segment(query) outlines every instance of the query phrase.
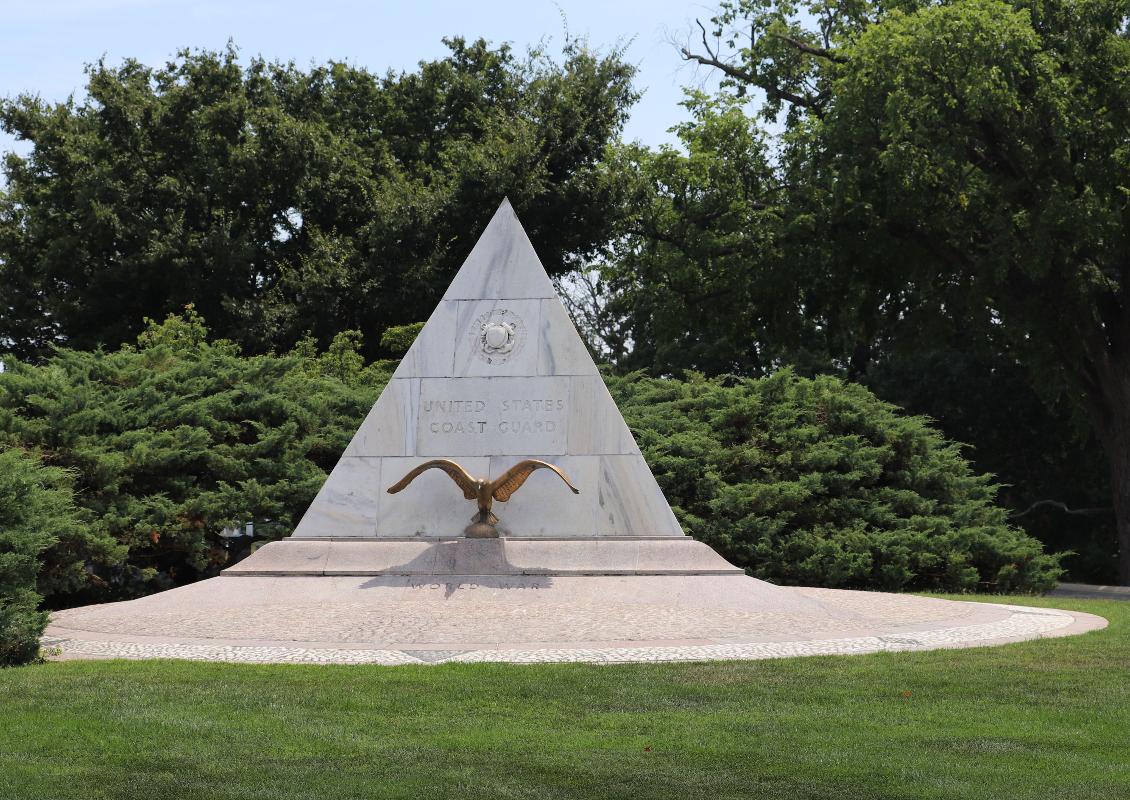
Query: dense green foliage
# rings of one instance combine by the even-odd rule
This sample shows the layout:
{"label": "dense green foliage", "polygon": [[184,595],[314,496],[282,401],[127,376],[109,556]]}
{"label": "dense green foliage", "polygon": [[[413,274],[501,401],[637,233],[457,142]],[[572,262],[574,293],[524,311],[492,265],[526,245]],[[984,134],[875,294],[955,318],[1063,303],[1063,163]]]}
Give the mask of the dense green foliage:
{"label": "dense green foliage", "polygon": [[[90,385],[140,387],[153,378],[128,375],[144,358],[110,350],[136,338],[145,320],[196,303],[220,335],[249,353],[292,351],[290,367],[271,356],[240,378],[310,375],[292,364],[321,362],[316,380],[355,381],[364,359],[401,355],[501,196],[509,193],[546,265],[556,277],[602,253],[589,300],[575,307],[582,328],[621,372],[763,376],[791,364],[799,375],[834,374],[866,385],[886,400],[933,418],[949,438],[968,443],[977,471],[997,474],[1003,503],[1049,545],[1079,551],[1068,563],[1077,578],[1116,581],[1114,509],[1120,522],[1123,582],[1130,581],[1130,315],[1127,310],[1130,161],[1130,4],[1125,0],[901,0],[895,3],[725,0],[683,57],[720,71],[723,89],[715,96],[690,95],[691,120],[677,129],[683,148],[613,144],[635,95],[619,51],[602,57],[571,41],[559,60],[453,39],[449,56],[404,74],[375,75],[339,62],[305,69],[253,59],[242,67],[235,53],[185,52],[163,67],[95,64],[88,71],[88,97],[52,106],[29,95],[0,102],[0,125],[31,143],[28,157],[6,157],[0,223],[0,347],[32,360],[49,356],[51,343],[109,350],[89,356],[63,350],[51,360],[65,376],[95,374]],[[146,489],[146,524],[110,519],[106,532],[134,547],[138,560],[127,574],[109,577],[115,589],[206,574],[221,557],[211,533],[220,519],[264,515],[284,531],[297,513],[278,498],[305,498],[331,458],[302,432],[279,449],[298,458],[275,501],[230,489],[254,474],[199,461],[178,486]],[[70,412],[61,400],[9,434],[55,459],[49,426]],[[135,495],[128,479],[93,477],[101,493],[82,500],[101,519],[98,497]],[[58,463],[116,471],[108,450]],[[182,424],[204,435],[187,448],[226,439],[190,414]],[[333,355],[317,356],[342,329],[366,331],[366,340],[339,338]],[[205,484],[228,499],[185,506]],[[278,417],[237,406],[230,425],[242,414],[270,426]],[[163,421],[141,426],[176,440]]]}
{"label": "dense green foliage", "polygon": [[0,378],[0,443],[38,448],[52,464],[74,470],[78,502],[87,513],[86,523],[94,535],[108,537],[125,546],[113,552],[46,552],[46,571],[72,570],[75,562],[89,561],[93,569],[67,582],[54,581],[45,588],[55,603],[129,596],[214,574],[229,557],[218,534],[226,527],[254,520],[260,536],[289,534],[313,498],[389,374],[380,364],[363,370],[356,334],[344,334],[320,357],[305,343],[306,354],[244,357],[230,341],[206,341],[203,324],[193,312],[148,327],[136,345],[113,352],[60,350],[41,367],[15,362]]}
{"label": "dense green foliage", "polygon": [[899,355],[868,371],[863,382],[879,396],[901,408],[931,418],[948,439],[968,444],[964,451],[977,472],[990,472],[1001,485],[998,502],[1010,511],[1010,520],[1040,540],[1049,552],[1072,552],[1062,563],[1068,571],[1065,580],[1105,584],[1118,583],[1118,550],[1105,459],[1101,446],[1086,429],[1086,422],[1064,408],[1049,408],[1032,384],[1029,371],[1006,356],[954,345]]}
{"label": "dense green foliage", "polygon": [[601,272],[603,296],[607,299],[600,347],[620,369],[645,369],[662,374],[690,368],[708,373],[766,374],[794,343],[799,306],[797,282],[780,269],[787,224],[782,209],[768,202],[775,181],[765,138],[738,105],[694,95],[687,103],[694,120],[677,128],[683,149],[666,146],[655,152],[639,145],[623,145],[612,152],[610,167],[624,177],[633,213],[620,221],[621,229],[605,268]]}
{"label": "dense green foliage", "polygon": [[663,664],[449,664],[405,667],[217,664],[180,661],[65,662],[0,673],[0,796],[30,800],[183,800],[433,798],[560,800],[600,799],[774,800],[1045,800],[1050,797],[1122,800],[1130,793],[1130,753],[1124,743],[1130,724],[1130,603],[1015,597],[1003,602],[1080,610],[1109,618],[1110,628],[1085,635],[985,648],[758,661]]}
{"label": "dense green foliage", "polygon": [[290,347],[308,331],[324,346],[342,329],[371,331],[369,356],[379,352],[380,330],[425,319],[502,198],[509,194],[547,265],[560,272],[604,242],[616,207],[598,162],[608,141],[619,131],[634,96],[629,84],[633,69],[614,53],[601,57],[574,40],[566,45],[559,64],[540,51],[518,58],[509,48],[452,39],[448,57],[421,64],[417,72],[379,76],[341,62],[303,69],[255,59],[242,68],[235,52],[184,52],[166,66],[151,68],[130,60],[116,67],[99,62],[88,69],[87,97],[51,105],[30,94],[0,103],[0,126],[33,145],[28,157],[6,156],[7,188],[0,201],[0,347],[24,356],[43,355],[52,341],[84,349],[133,342],[146,316],[160,318],[193,302],[219,334],[254,352]]}
{"label": "dense green foliage", "polygon": [[[48,550],[44,570],[73,577],[44,587],[55,604],[133,595],[214,574],[232,556],[218,535],[224,528],[253,520],[260,535],[282,537],[294,528],[391,373],[388,361],[364,367],[359,334],[346,331],[321,355],[309,339],[285,356],[243,356],[230,341],[209,341],[200,319],[192,310],[148,327],[137,343],[114,352],[60,350],[41,367],[19,363],[0,377],[0,435],[8,444],[39,449],[52,464],[73,469],[91,541],[120,543],[120,548]],[[784,372],[759,381],[609,379],[620,405],[686,529],[753,573],[782,582],[852,587],[1038,591],[1049,587],[1058,573],[1056,557],[1042,555],[1038,543],[1007,525],[988,476],[974,476],[957,449],[920,419],[900,415],[863,389],[827,377],[812,381]]]}
{"label": "dense green foliage", "polygon": [[[827,371],[869,384],[893,401],[927,400],[911,410],[929,412],[953,435],[967,436],[1005,482],[1021,484],[1016,511],[1040,499],[1116,509],[1119,522],[1122,582],[1130,582],[1130,282],[1130,147],[1130,5],[1125,0],[836,2],[726,0],[682,54],[717,71],[723,82],[718,97],[692,97],[694,120],[679,131],[686,151],[621,148],[617,162],[632,176],[631,207],[602,276],[615,340],[639,345],[623,354],[623,365],[663,373],[685,368],[752,375],[792,362],[805,372]],[[963,397],[1010,404],[997,374],[1014,388],[1020,370],[1021,407],[1048,406],[1003,438],[987,420],[982,425]],[[922,390],[960,373],[964,393]],[[1054,475],[1032,483],[1026,464],[1050,462]],[[1104,537],[1112,514],[1094,516]],[[1114,578],[1098,563],[1092,577]],[[762,133],[756,119],[779,122]]]}
{"label": "dense green foliage", "polygon": [[[642,369],[661,375],[691,368],[711,374],[765,375],[787,362],[803,375],[827,373],[852,376],[895,405],[935,419],[948,438],[972,445],[966,453],[980,472],[992,472],[1002,484],[1001,503],[1018,514],[1017,521],[1054,551],[1075,551],[1064,563],[1076,578],[1105,583],[1117,581],[1117,559],[1107,477],[1100,445],[1068,407],[1049,407],[1023,366],[984,333],[920,308],[900,320],[904,307],[893,307],[878,340],[862,347],[850,322],[858,318],[857,305],[877,291],[864,270],[843,268],[821,275],[825,231],[817,229],[817,215],[792,214],[793,204],[770,167],[766,137],[735,101],[695,95],[688,104],[694,119],[678,128],[683,148],[618,147],[611,162],[629,177],[634,213],[621,221],[623,236],[599,275],[603,308],[575,307],[577,319],[603,354],[621,370]],[[1072,514],[1051,503],[1034,505],[1048,499],[1066,503]]]}
{"label": "dense green foliage", "polygon": [[0,667],[29,662],[38,655],[40,635],[47,623],[47,613],[39,610],[40,591],[72,584],[81,579],[82,562],[73,560],[52,572],[43,570],[43,558],[48,551],[58,560],[62,552],[75,552],[75,545],[85,538],[72,495],[71,476],[62,469],[44,466],[36,457],[18,448],[0,449]]}
{"label": "dense green foliage", "polygon": [[902,415],[863,388],[826,376],[811,380],[783,371],[763,380],[655,380],[635,375],[612,381],[611,388],[671,504],[688,532],[757,576],[781,583],[849,588],[1017,591],[1039,591],[1051,588],[1060,574],[1057,557],[1044,554],[1038,542],[1007,523],[1006,511],[995,504],[996,489],[989,476],[973,474],[956,444],[949,443],[922,418]]}
{"label": "dense green foliage", "polygon": [[951,309],[963,325],[982,331],[1028,370],[1032,382],[1053,397],[1064,397],[1086,414],[1107,455],[1120,533],[1120,581],[1130,583],[1130,264],[1125,256],[1130,246],[1130,145],[1130,39],[1126,35],[1130,4],[1084,0],[1007,4],[993,0],[972,0],[888,17],[846,46],[848,61],[836,79],[833,101],[815,134],[832,155],[813,164],[819,185],[837,186],[829,204],[828,223],[844,226],[857,241],[870,243],[871,263],[885,288],[907,288],[910,306]]}

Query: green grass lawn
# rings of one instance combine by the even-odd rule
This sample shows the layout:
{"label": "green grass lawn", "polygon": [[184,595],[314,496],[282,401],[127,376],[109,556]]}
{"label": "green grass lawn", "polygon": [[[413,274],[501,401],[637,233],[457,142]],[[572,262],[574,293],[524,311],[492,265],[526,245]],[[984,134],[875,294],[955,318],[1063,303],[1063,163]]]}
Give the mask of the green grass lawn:
{"label": "green grass lawn", "polygon": [[639,665],[251,666],[168,661],[61,662],[0,671],[0,798],[476,798],[1010,798],[1130,798],[1130,602],[1003,598],[1009,602],[1083,610],[1109,618],[1110,628],[1083,636],[969,650],[698,664]]}

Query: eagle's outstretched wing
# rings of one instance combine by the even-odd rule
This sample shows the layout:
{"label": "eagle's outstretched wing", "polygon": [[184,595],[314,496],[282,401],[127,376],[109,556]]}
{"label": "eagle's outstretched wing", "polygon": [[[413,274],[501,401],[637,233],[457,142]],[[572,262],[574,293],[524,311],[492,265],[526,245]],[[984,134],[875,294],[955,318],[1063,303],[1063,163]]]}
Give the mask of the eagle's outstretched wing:
{"label": "eagle's outstretched wing", "polygon": [[523,461],[511,468],[491,484],[492,497],[501,502],[506,502],[534,471],[541,468],[548,468],[558,475],[569,487],[574,494],[579,494],[579,490],[574,487],[564,472],[554,465],[543,461],[530,459]]}
{"label": "eagle's outstretched wing", "polygon": [[418,476],[425,471],[432,468],[437,468],[442,470],[451,477],[456,484],[461,488],[465,499],[472,500],[477,498],[475,479],[470,475],[457,463],[448,459],[434,459],[426,462],[414,468],[395,484],[387,489],[388,493],[394,494],[404,489]]}

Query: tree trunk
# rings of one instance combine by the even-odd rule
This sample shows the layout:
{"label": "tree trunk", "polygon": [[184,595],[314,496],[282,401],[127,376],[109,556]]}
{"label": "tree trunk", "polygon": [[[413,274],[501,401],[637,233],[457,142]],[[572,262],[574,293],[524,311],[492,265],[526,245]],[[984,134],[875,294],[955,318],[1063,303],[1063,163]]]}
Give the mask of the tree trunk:
{"label": "tree trunk", "polygon": [[1120,431],[1108,439],[1108,456],[1110,463],[1112,497],[1115,510],[1119,553],[1118,577],[1121,585],[1130,587],[1130,408],[1126,408],[1124,412],[1126,417]]}
{"label": "tree trunk", "polygon": [[1118,578],[1121,585],[1130,586],[1130,364],[1123,370],[1122,365],[1109,360],[1104,365],[1100,396],[1091,398],[1096,428],[1107,456],[1111,481],[1111,492],[1116,521],[1118,552]]}

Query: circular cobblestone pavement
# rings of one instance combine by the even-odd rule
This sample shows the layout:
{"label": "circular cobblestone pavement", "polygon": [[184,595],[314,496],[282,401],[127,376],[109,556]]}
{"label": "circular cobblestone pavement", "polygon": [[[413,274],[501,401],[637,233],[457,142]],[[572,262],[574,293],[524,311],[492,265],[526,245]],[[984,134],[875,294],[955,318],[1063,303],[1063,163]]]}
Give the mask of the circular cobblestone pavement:
{"label": "circular cobblestone pavement", "polygon": [[[660,661],[748,659],[915,650],[986,645],[1083,632],[1105,626],[1106,621],[1092,615],[1049,609],[953,601],[886,593],[775,587],[745,577],[724,587],[738,598],[730,607],[710,605],[712,583],[706,582],[700,601],[680,583],[665,602],[659,584],[643,584],[645,601],[632,601],[632,582],[601,583],[597,578],[524,586],[477,585],[472,577],[459,583],[423,583],[382,579],[229,577],[215,579],[133,601],[56,611],[42,643],[58,658],[165,658],[254,663],[347,663],[396,664],[495,661],[518,663]],[[773,603],[759,602],[761,595],[741,599],[735,585],[772,593]]]}

